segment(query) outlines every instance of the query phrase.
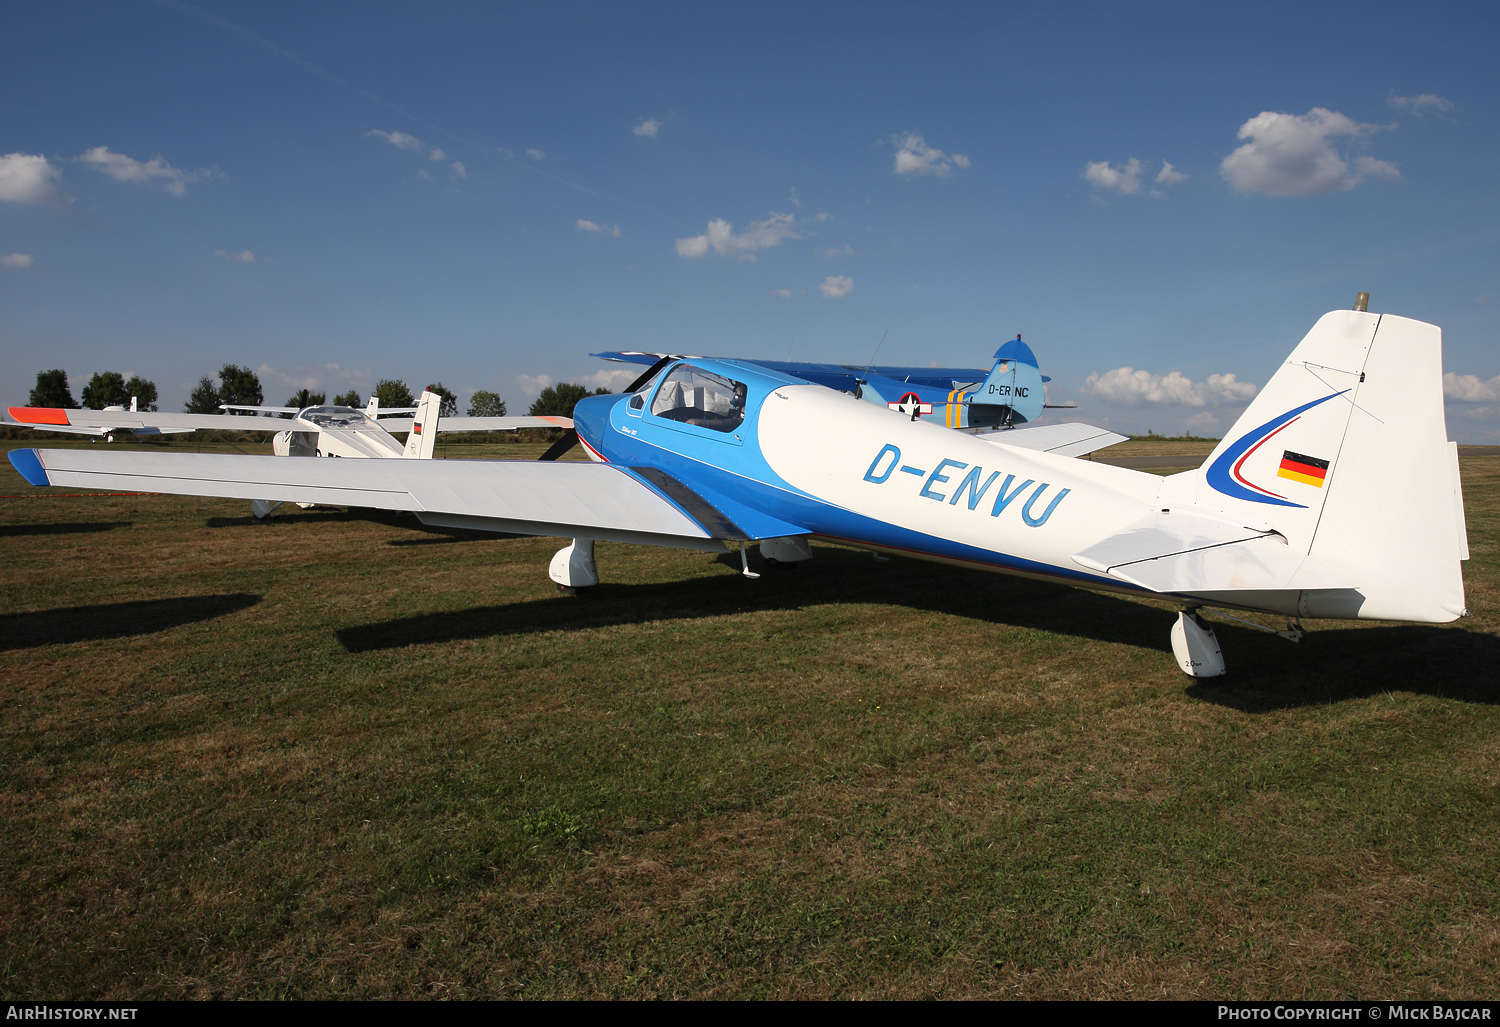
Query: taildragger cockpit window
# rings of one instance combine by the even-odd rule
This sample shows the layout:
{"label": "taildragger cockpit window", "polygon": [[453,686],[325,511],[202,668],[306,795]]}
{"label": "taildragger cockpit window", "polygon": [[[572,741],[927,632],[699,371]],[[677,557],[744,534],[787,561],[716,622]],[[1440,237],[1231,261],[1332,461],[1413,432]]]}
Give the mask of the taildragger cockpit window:
{"label": "taildragger cockpit window", "polygon": [[657,416],[726,433],[738,429],[743,422],[747,388],[745,384],[684,364],[674,369],[659,388],[650,411]]}

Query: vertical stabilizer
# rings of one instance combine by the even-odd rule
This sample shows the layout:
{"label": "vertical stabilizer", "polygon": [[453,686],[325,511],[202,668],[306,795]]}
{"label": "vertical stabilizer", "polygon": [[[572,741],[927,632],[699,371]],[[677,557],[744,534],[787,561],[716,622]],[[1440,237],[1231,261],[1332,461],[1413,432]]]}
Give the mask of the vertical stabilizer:
{"label": "vertical stabilizer", "polygon": [[409,434],[403,454],[404,458],[431,459],[434,452],[442,396],[429,391],[424,391],[418,404],[412,428]]}
{"label": "vertical stabilizer", "polygon": [[[1043,411],[1045,402],[1043,380],[1037,360],[1031,349],[1018,337],[1003,344],[995,355],[995,363],[989,375],[972,396],[971,405],[975,407],[1009,407],[1012,415],[1003,422],[1016,425],[1036,420]],[[971,412],[970,424],[986,423],[982,417],[977,420]]]}
{"label": "vertical stabilizer", "polygon": [[1323,316],[1258,395],[1199,472],[1195,503],[1230,513],[1244,523],[1264,522],[1284,536],[1293,552],[1308,557],[1300,587],[1311,589],[1321,585],[1320,573],[1357,586],[1336,600],[1305,592],[1303,615],[1446,622],[1463,613],[1461,526],[1455,513],[1456,467],[1446,435],[1441,380],[1441,334],[1439,328],[1408,319],[1357,311],[1336,311]]}

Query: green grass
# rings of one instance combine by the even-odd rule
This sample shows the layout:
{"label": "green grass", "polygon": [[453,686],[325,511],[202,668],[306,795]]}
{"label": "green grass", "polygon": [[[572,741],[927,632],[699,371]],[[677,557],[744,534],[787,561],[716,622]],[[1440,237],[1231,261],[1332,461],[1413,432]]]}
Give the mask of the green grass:
{"label": "green grass", "polygon": [[[558,597],[544,571],[559,541],[433,533],[404,517],[310,510],[252,526],[243,502],[144,496],[28,498],[0,501],[0,667],[0,991],[6,998],[261,997],[1483,997],[1495,993],[1500,946],[1497,552],[1500,458],[1470,458],[1463,467],[1472,558],[1465,568],[1471,618],[1444,627],[1318,621],[1299,647],[1231,624],[1218,627],[1232,676],[1196,684],[1176,671],[1166,639],[1174,612],[1163,605],[820,546],[811,564],[746,582],[732,558],[599,543],[602,585],[583,598]],[[42,495],[5,467],[4,495]]]}

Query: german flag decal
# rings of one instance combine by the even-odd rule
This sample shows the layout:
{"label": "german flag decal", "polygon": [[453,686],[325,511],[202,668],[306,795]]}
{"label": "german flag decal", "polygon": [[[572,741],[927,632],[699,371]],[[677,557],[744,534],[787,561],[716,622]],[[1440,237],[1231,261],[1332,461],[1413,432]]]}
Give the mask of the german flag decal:
{"label": "german flag decal", "polygon": [[1324,483],[1328,466],[1328,461],[1284,450],[1284,455],[1277,476],[1321,488]]}

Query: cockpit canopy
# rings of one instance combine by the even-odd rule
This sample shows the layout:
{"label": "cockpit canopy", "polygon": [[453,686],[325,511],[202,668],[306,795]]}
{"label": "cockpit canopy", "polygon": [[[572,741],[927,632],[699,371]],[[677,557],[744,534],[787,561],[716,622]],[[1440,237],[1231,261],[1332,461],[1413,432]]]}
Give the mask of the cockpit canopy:
{"label": "cockpit canopy", "polygon": [[686,364],[678,364],[667,376],[657,391],[651,406],[651,413],[657,416],[726,433],[734,431],[744,422],[747,387],[744,383]]}
{"label": "cockpit canopy", "polygon": [[374,427],[374,423],[364,412],[350,407],[336,406],[321,406],[304,409],[297,415],[299,419],[305,420],[325,429],[354,429]]}

